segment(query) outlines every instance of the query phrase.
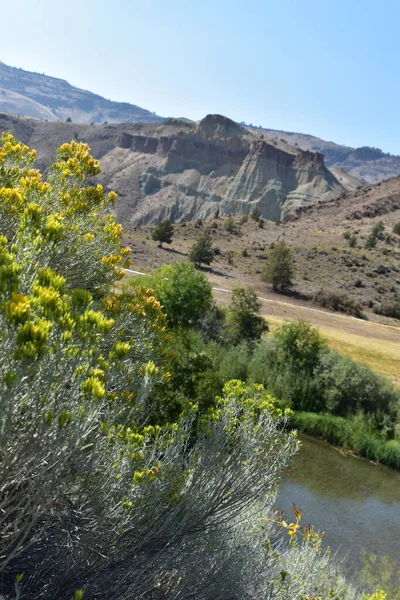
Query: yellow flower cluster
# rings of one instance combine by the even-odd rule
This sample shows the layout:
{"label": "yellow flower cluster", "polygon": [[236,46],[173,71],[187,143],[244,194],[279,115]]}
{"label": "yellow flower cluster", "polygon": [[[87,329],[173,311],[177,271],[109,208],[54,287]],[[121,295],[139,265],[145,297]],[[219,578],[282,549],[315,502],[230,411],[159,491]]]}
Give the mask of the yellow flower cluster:
{"label": "yellow flower cluster", "polygon": [[2,211],[8,212],[15,215],[20,211],[24,203],[24,199],[22,195],[18,189],[8,188],[2,187],[4,188],[0,188],[0,206]]}
{"label": "yellow flower cluster", "polygon": [[0,139],[0,166],[5,165],[7,162],[24,165],[31,164],[35,161],[36,155],[36,151],[34,150],[30,151],[26,145],[18,142],[12,134],[8,133],[3,133]]}
{"label": "yellow flower cluster", "polygon": [[364,595],[362,596],[362,600],[386,600],[388,599],[387,595],[385,591],[381,589],[377,589],[373,594],[369,595]]}
{"label": "yellow flower cluster", "polygon": [[277,514],[277,518],[273,523],[286,530],[291,539],[290,540],[290,544],[295,547],[297,544],[296,537],[298,536],[308,541],[315,550],[319,549],[321,545],[321,541],[324,536],[324,533],[315,532],[311,524],[309,524],[305,527],[300,524],[302,513],[301,509],[298,509],[294,503],[292,509],[295,516],[296,522],[287,522],[284,517],[284,512],[281,510],[274,512]]}

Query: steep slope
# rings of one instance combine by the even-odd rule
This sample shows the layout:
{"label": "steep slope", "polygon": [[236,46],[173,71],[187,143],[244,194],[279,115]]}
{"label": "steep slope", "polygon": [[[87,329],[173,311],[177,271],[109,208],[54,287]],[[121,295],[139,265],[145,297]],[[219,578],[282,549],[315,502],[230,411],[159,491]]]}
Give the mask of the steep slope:
{"label": "steep slope", "polygon": [[263,139],[232,121],[219,115],[209,115],[198,123],[185,120],[169,119],[162,124],[115,124],[90,126],[19,118],[0,114],[0,130],[11,130],[24,142],[37,149],[39,166],[45,168],[53,159],[55,148],[66,140],[77,139],[88,143],[96,157],[100,158],[102,171],[99,181],[108,189],[114,189],[120,196],[115,209],[118,220],[124,224],[138,225],[157,222],[162,217],[178,222],[200,219],[214,215],[217,210],[222,214],[239,213],[248,214],[257,206],[264,218],[279,220],[292,212],[298,207],[313,204],[323,199],[338,196],[346,189],[325,166],[322,155],[307,151],[303,152],[284,144],[276,145],[270,140]]}
{"label": "steep slope", "polygon": [[368,230],[375,221],[380,220],[391,230],[394,224],[400,221],[400,176],[386,181],[360,188],[352,192],[345,192],[336,198],[308,207],[300,207],[291,215],[286,218],[288,222],[299,222],[306,227],[311,223],[313,228],[320,223],[322,228],[329,222],[330,229],[336,226],[355,226],[361,231]]}
{"label": "steep slope", "polygon": [[177,222],[203,218],[213,215],[217,210],[222,214],[236,213],[249,214],[255,207],[259,208],[263,217],[278,220],[299,206],[310,204],[331,195],[337,196],[344,188],[326,168],[321,155],[309,152],[292,151],[288,146],[284,150],[246,130],[227,118],[217,115],[209,115],[198,123],[176,120],[167,120],[164,125],[156,127],[137,125],[134,132],[127,130],[121,138],[120,145],[103,158],[103,181],[120,192],[123,200],[117,208],[119,220],[137,225],[156,222],[159,218],[168,218]]}
{"label": "steep slope", "polygon": [[162,122],[162,118],[142,108],[128,103],[114,102],[92,93],[75,87],[61,79],[27,71],[8,66],[0,61],[0,111],[56,121],[59,119],[64,121],[68,118],[77,123],[130,122]]}
{"label": "steep slope", "polygon": [[302,149],[322,153],[324,156],[325,162],[328,168],[337,168],[346,171],[357,178],[364,180],[368,183],[374,183],[394,177],[400,174],[400,156],[391,155],[383,152],[377,148],[368,147],[354,148],[326,141],[312,135],[268,129],[250,127],[251,130],[268,136],[274,140],[289,144]]}
{"label": "steep slope", "polygon": [[[226,229],[226,217],[213,218],[203,221],[175,225],[171,250],[161,249],[151,239],[152,227],[130,228],[128,223],[124,231],[125,241],[133,250],[132,256],[137,270],[147,272],[164,262],[186,260],[193,244],[201,231],[209,226],[214,246],[220,249],[212,264],[210,275],[215,287],[231,289],[239,285],[250,285],[256,288],[261,296],[285,302],[305,304],[310,308],[322,308],[311,304],[312,297],[323,289],[326,297],[336,294],[350,298],[361,306],[371,320],[377,320],[399,327],[400,322],[391,308],[400,302],[400,235],[393,232],[393,226],[400,222],[400,177],[338,196],[338,198],[300,209],[280,224],[266,220],[262,229],[252,218],[247,220],[237,215],[233,220],[234,226]],[[270,285],[259,280],[271,247],[279,240],[286,242],[291,249],[295,265],[291,298],[276,297]],[[386,364],[389,373],[399,375],[400,353],[398,349],[396,362],[391,360]],[[373,228],[382,220],[376,242],[372,247],[368,242]],[[328,317],[324,326],[340,329],[340,323],[331,323]],[[311,318],[313,313],[301,312],[297,316]],[[363,357],[368,358],[368,348],[364,347]]]}

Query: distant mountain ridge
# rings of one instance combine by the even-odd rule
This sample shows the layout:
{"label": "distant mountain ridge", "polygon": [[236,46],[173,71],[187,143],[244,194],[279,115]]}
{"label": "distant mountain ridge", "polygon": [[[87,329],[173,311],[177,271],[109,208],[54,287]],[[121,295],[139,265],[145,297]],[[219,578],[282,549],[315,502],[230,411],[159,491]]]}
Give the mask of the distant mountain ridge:
{"label": "distant mountain ridge", "polygon": [[74,87],[65,80],[8,66],[0,61],[0,112],[4,112],[32,117],[44,120],[53,121],[70,119],[74,122],[86,124],[94,123],[143,122],[161,123],[164,119],[156,114],[132,104],[112,101],[91,92]]}
{"label": "distant mountain ridge", "polygon": [[322,153],[327,167],[331,169],[343,169],[352,175],[369,183],[376,183],[400,175],[400,156],[384,153],[381,149],[367,146],[355,148],[323,140],[313,135],[290,132],[246,125],[252,130],[277,140],[282,140],[291,145],[306,150]]}
{"label": "distant mountain ridge", "polygon": [[[26,116],[46,121],[71,121],[78,124],[133,123],[154,123],[161,124],[165,119],[145,109],[132,104],[112,101],[91,92],[74,87],[65,80],[8,66],[0,61],[0,112]],[[400,157],[384,153],[378,148],[366,147],[354,148],[321,139],[311,135],[257,127],[243,123],[239,124],[247,128],[259,137],[263,136],[280,144],[282,139],[285,146],[322,154],[326,165],[345,187],[350,183],[375,183],[400,175]]]}

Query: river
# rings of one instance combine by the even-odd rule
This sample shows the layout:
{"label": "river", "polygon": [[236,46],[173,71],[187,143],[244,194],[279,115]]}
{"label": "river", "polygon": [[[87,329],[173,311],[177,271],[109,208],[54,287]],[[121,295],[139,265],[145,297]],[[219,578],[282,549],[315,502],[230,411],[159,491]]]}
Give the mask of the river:
{"label": "river", "polygon": [[306,526],[309,521],[317,530],[325,532],[324,542],[334,551],[338,551],[339,557],[347,556],[345,563],[345,570],[353,573],[360,568],[360,550],[365,549],[380,556],[389,555],[400,564],[400,473],[389,468],[375,465],[366,460],[345,455],[340,451],[319,440],[303,436],[301,449],[296,456],[291,467],[282,479],[276,507],[284,510],[286,518],[293,519],[292,503],[303,510],[302,524]]}

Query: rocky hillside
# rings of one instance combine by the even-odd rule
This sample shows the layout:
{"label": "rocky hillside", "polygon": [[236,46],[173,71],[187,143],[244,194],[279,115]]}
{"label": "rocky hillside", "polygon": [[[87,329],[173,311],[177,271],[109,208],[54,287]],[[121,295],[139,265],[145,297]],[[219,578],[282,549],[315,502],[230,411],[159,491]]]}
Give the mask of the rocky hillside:
{"label": "rocky hillside", "polygon": [[384,152],[378,148],[367,147],[354,148],[326,141],[311,135],[268,129],[250,127],[251,130],[277,140],[281,140],[294,146],[308,151],[323,153],[326,166],[335,172],[335,169],[343,170],[359,179],[363,180],[367,183],[375,183],[400,175],[400,156],[391,155]]}
{"label": "rocky hillside", "polygon": [[18,118],[0,114],[0,130],[10,130],[20,139],[38,151],[39,167],[45,167],[52,161],[55,148],[66,140],[77,139],[88,143],[96,157],[100,158],[102,169],[100,181],[108,189],[114,189],[119,195],[116,211],[118,220],[124,224],[139,225],[157,222],[161,218],[168,218],[176,222],[194,220],[213,216],[217,210],[222,214],[238,213],[247,214],[257,207],[265,218],[278,221],[299,207],[313,204],[323,199],[340,195],[348,186],[342,185],[334,175],[326,168],[321,154],[305,151],[266,139],[219,115],[210,115],[197,123],[184,120],[168,119],[162,124],[113,124],[92,126]]}
{"label": "rocky hillside", "polygon": [[330,228],[342,226],[353,227],[361,230],[368,227],[377,220],[381,220],[391,229],[395,223],[400,222],[400,176],[386,181],[360,188],[351,192],[345,192],[336,198],[332,198],[311,207],[299,207],[292,215],[288,216],[286,220],[293,223],[298,222],[304,227],[310,226],[314,227],[320,223],[322,229],[329,222]]}
{"label": "rocky hillside", "polygon": [[8,66],[0,61],[0,111],[53,121],[70,119],[74,122],[80,123],[129,122],[162,122],[162,118],[142,108],[128,103],[114,102],[92,93],[75,87],[61,79]]}
{"label": "rocky hillside", "polygon": [[[159,248],[151,238],[153,227],[124,228],[125,242],[131,247],[135,269],[146,272],[163,263],[187,259],[190,249],[201,231],[209,227],[214,246],[220,249],[212,264],[210,275],[216,288],[233,288],[239,285],[251,285],[264,297],[307,305],[315,295],[323,290],[326,297],[335,294],[341,297],[349,297],[368,314],[368,318],[399,326],[392,308],[400,303],[400,234],[393,231],[394,225],[400,223],[400,177],[371,186],[344,193],[338,198],[300,209],[280,224],[265,220],[261,229],[255,220],[235,216],[228,230],[226,216],[175,225],[171,248]],[[260,276],[270,249],[278,241],[285,241],[291,249],[295,265],[291,299],[274,296],[270,285],[262,282]],[[379,223],[379,231],[372,246],[368,243],[372,233]],[[392,362],[392,367],[398,379],[400,363]],[[340,323],[332,324],[328,320],[324,326],[340,329]],[[297,316],[311,318],[312,314],[301,312]],[[368,351],[364,348],[364,359]],[[397,333],[396,344],[400,340]]]}

